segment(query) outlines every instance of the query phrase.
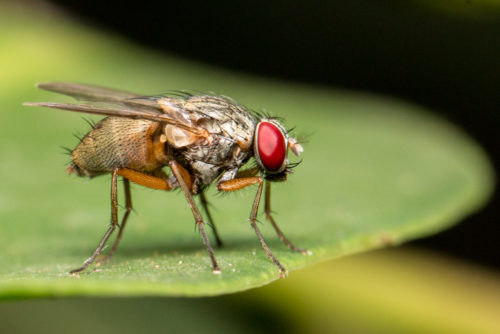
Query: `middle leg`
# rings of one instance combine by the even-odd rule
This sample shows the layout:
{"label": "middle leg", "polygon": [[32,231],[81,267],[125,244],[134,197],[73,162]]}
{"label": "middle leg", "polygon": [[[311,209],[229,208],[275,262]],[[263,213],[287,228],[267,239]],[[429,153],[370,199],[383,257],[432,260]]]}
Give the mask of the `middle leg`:
{"label": "middle leg", "polygon": [[[187,200],[191,208],[197,224],[202,235],[203,240],[211,259],[214,273],[220,273],[220,269],[217,263],[211,246],[204,227],[204,222],[191,194],[192,186],[191,177],[188,171],[175,161],[171,160],[169,165],[179,185],[184,193]],[[142,173],[141,172],[126,168],[121,168],[117,173],[133,182],[153,189],[164,190],[168,191],[173,189],[178,186],[167,179]]]}
{"label": "middle leg", "polygon": [[212,264],[214,273],[220,273],[220,269],[214,255],[210,242],[208,238],[205,230],[204,225],[205,224],[201,215],[191,194],[191,190],[188,184],[192,180],[187,180],[188,182],[184,179],[190,175],[186,174],[186,170],[178,163],[174,160],[169,161],[169,165],[181,188],[184,193],[189,205],[191,209],[196,222],[202,236],[203,241],[206,247],[210,257]]}

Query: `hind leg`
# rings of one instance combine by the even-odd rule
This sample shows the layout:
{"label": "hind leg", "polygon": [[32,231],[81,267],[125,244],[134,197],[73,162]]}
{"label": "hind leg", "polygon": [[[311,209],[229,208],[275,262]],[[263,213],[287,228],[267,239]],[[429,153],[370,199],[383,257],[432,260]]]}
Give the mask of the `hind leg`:
{"label": "hind leg", "polygon": [[95,261],[96,257],[100,254],[107,241],[115,229],[118,225],[117,211],[118,207],[117,200],[117,177],[119,169],[115,169],[112,173],[111,190],[111,224],[95,250],[91,257],[87,259],[81,267],[75,269],[70,271],[71,275],[72,274],[80,272],[84,270]]}
{"label": "hind leg", "polygon": [[113,255],[115,252],[120,241],[127,221],[131,211],[132,211],[132,204],[130,188],[130,182],[127,178],[123,178],[124,189],[126,202],[126,211],[119,226],[119,231],[116,239],[111,249],[104,259],[102,261],[103,263],[108,261]]}

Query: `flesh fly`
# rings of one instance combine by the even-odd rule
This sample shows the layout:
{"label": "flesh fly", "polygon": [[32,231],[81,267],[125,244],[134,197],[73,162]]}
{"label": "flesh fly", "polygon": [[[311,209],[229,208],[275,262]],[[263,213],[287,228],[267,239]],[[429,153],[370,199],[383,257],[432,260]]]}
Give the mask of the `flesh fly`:
{"label": "flesh fly", "polygon": [[[82,104],[71,104],[46,102],[24,103],[29,106],[46,107],[107,116],[93,126],[71,153],[72,160],[67,169],[67,173],[90,178],[105,174],[111,174],[111,224],[91,257],[71,273],[81,272],[95,261],[115,229],[119,227],[118,234],[111,249],[103,261],[108,260],[114,253],[119,243],[132,207],[130,187],[130,181],[149,188],[169,191],[178,188],[182,190],[190,207],[211,260],[214,273],[219,273],[220,269],[205,229],[204,220],[193,198],[197,194],[211,226],[218,246],[222,243],[207,206],[207,200],[203,192],[214,182],[220,192],[231,192],[253,185],[259,185],[251,210],[249,221],[268,257],[279,269],[281,277],[285,276],[286,271],[267,245],[256,223],[257,214],[263,191],[265,195],[265,215],[282,241],[292,250],[306,254],[305,250],[294,246],[283,234],[272,217],[270,208],[271,182],[285,181],[293,166],[287,159],[288,148],[298,157],[304,149],[287,131],[277,119],[261,115],[242,106],[230,98],[216,95],[194,95],[187,93],[156,96],[144,96],[123,91],[81,84],[52,82],[39,84],[39,88],[71,96],[86,102]],[[123,177],[126,211],[119,224],[118,215],[117,184],[118,177]],[[251,159],[256,159],[253,167],[241,169]],[[163,170],[168,165],[170,174]]]}

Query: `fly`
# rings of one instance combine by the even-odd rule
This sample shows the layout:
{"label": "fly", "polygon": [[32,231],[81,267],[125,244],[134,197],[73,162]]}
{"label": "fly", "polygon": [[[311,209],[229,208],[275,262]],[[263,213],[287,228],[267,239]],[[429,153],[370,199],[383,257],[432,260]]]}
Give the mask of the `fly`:
{"label": "fly", "polygon": [[[107,116],[93,126],[71,153],[72,160],[67,169],[67,173],[90,178],[105,174],[111,174],[111,224],[95,250],[82,266],[69,272],[75,274],[84,270],[95,261],[115,229],[119,227],[118,234],[111,249],[103,261],[107,261],[117,249],[132,207],[130,181],[149,188],[169,191],[178,188],[182,190],[191,209],[211,261],[214,274],[221,272],[205,229],[205,222],[192,196],[198,195],[203,209],[212,228],[217,245],[223,245],[209,212],[204,192],[208,186],[215,182],[217,189],[222,192],[236,191],[252,185],[259,185],[251,210],[249,221],[268,257],[279,269],[281,278],[286,275],[286,271],[267,245],[256,223],[256,218],[263,191],[265,198],[265,215],[275,230],[278,236],[291,250],[305,254],[306,250],[294,246],[281,231],[271,215],[270,199],[272,182],[285,181],[293,166],[287,159],[288,148],[298,157],[303,150],[297,140],[290,135],[277,119],[261,115],[246,108],[226,96],[181,94],[168,96],[144,96],[123,91],[81,84],[49,82],[37,85],[42,89],[64,94],[83,100],[87,104],[71,104],[46,102],[24,103],[28,106],[45,107]],[[119,224],[118,216],[117,177],[123,177],[126,211]],[[243,165],[253,158],[256,162],[253,167],[242,169]],[[169,175],[162,169],[167,166],[171,169]]]}

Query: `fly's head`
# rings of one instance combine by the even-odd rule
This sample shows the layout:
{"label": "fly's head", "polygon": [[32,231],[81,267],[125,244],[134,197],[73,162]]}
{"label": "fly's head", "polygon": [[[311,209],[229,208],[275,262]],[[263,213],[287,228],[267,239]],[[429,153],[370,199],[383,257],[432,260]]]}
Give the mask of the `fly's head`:
{"label": "fly's head", "polygon": [[264,174],[267,180],[272,181],[282,181],[286,180],[287,174],[291,174],[291,165],[287,158],[288,148],[298,157],[303,151],[302,147],[295,138],[289,136],[287,131],[277,120],[264,118],[260,120],[256,127],[254,137],[254,153],[257,164]]}

